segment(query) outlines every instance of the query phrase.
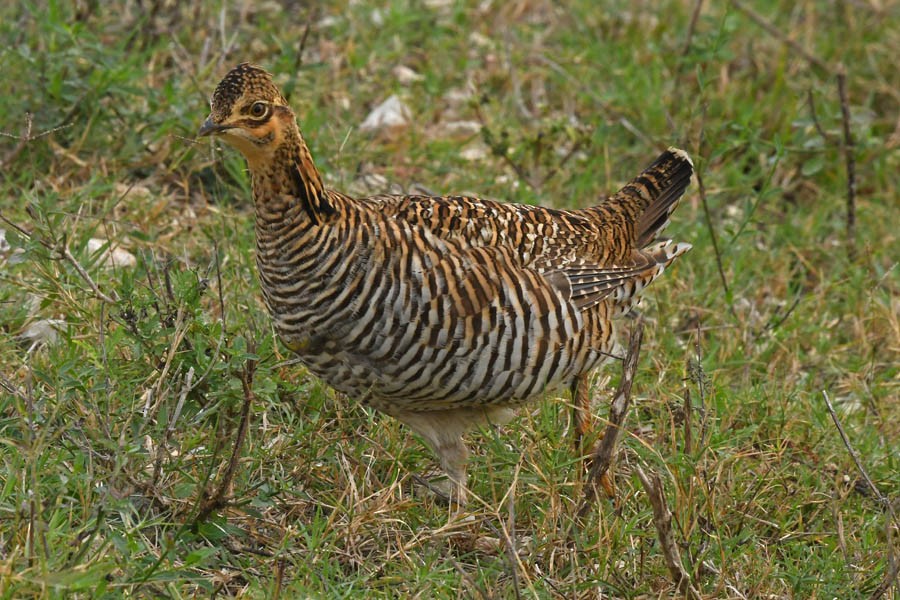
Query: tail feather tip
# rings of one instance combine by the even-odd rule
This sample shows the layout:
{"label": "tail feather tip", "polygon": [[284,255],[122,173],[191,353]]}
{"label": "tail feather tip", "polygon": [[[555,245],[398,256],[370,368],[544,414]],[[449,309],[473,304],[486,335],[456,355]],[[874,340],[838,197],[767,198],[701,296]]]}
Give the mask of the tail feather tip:
{"label": "tail feather tip", "polygon": [[668,148],[668,151],[680,158],[684,160],[693,168],[693,162],[687,152],[681,149],[680,149],[673,146]]}

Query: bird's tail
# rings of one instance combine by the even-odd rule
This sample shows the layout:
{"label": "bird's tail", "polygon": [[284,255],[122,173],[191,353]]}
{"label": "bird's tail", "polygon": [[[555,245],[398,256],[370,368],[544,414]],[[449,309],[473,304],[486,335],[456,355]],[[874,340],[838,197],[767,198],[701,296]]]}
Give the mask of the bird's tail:
{"label": "bird's tail", "polygon": [[643,248],[652,242],[668,224],[670,216],[690,182],[693,171],[693,164],[688,154],[682,150],[672,147],[664,152],[647,168],[607,201],[627,212],[633,225],[633,240],[635,248]]}

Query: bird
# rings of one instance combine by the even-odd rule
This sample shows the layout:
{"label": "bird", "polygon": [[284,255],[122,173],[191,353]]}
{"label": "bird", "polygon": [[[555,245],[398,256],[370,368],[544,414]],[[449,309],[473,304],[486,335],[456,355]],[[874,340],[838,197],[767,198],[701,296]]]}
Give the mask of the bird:
{"label": "bird", "polygon": [[448,479],[450,500],[461,507],[467,503],[467,433],[487,425],[508,423],[520,406],[555,389],[573,389],[583,431],[588,374],[619,351],[618,339],[624,317],[632,312],[645,288],[692,245],[660,237],[692,177],[693,165],[687,153],[672,146],[616,193],[587,208],[566,210],[463,196],[385,195],[357,198],[326,187],[292,109],[265,68],[242,62],[226,74],[210,97],[210,111],[197,136],[214,136],[243,153],[250,171],[255,212],[256,260],[263,298],[279,338],[307,369],[334,389],[402,422],[427,442]]}

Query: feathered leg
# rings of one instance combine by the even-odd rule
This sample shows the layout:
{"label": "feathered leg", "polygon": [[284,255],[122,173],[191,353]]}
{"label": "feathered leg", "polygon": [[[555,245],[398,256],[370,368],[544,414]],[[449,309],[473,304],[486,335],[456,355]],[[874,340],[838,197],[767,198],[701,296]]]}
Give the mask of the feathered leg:
{"label": "feathered leg", "polygon": [[[585,457],[585,465],[586,471],[590,471],[591,449],[585,448],[586,439],[592,428],[591,402],[589,380],[589,374],[582,374],[576,379],[571,388],[573,403],[573,419],[575,439],[575,450]],[[610,468],[600,476],[600,483],[608,498],[615,498],[615,487]],[[601,435],[597,442],[603,439]]]}

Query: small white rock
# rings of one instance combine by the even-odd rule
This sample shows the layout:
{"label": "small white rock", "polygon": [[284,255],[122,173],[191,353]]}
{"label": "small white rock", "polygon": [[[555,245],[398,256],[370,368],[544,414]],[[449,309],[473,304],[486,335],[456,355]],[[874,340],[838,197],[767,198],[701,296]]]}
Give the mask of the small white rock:
{"label": "small white rock", "polygon": [[481,130],[482,126],[478,121],[470,120],[460,120],[458,121],[451,121],[445,122],[440,126],[443,134],[450,137],[457,136],[467,136],[476,134]]}
{"label": "small white rock", "polygon": [[126,197],[131,200],[136,200],[149,201],[153,199],[153,193],[147,186],[139,184],[135,184],[115,183],[115,194],[120,197]]}
{"label": "small white rock", "polygon": [[488,155],[488,148],[482,143],[478,142],[469,145],[460,152],[460,157],[465,160],[474,162],[484,160]]}
{"label": "small white rock", "polygon": [[443,99],[448,106],[452,108],[456,108],[461,106],[468,102],[473,96],[472,90],[467,88],[450,88],[444,95]]}
{"label": "small white rock", "polygon": [[43,319],[30,323],[20,335],[21,338],[30,344],[29,353],[38,346],[45,344],[55,344],[58,340],[58,334],[61,328],[65,326],[65,321],[57,319]]}
{"label": "small white rock", "polygon": [[[107,247],[99,259],[99,263],[106,268],[121,267],[132,267],[136,266],[136,258],[129,252],[120,248],[115,248]],[[91,238],[88,242],[88,252],[92,254],[97,253],[107,242],[103,240],[95,238]]]}
{"label": "small white rock", "polygon": [[423,80],[424,76],[404,65],[396,65],[392,71],[393,74],[400,84],[407,86]]}
{"label": "small white rock", "polygon": [[478,32],[472,32],[469,36],[469,41],[475,46],[482,48],[487,48],[492,47],[494,43],[492,39]]}
{"label": "small white rock", "polygon": [[411,119],[411,110],[395,95],[393,95],[372,110],[360,126],[361,131],[376,131],[389,128],[395,128],[404,127],[408,125]]}
{"label": "small white rock", "polygon": [[338,25],[343,21],[340,17],[332,15],[326,15],[318,21],[317,26],[320,29],[324,29],[332,27]]}

